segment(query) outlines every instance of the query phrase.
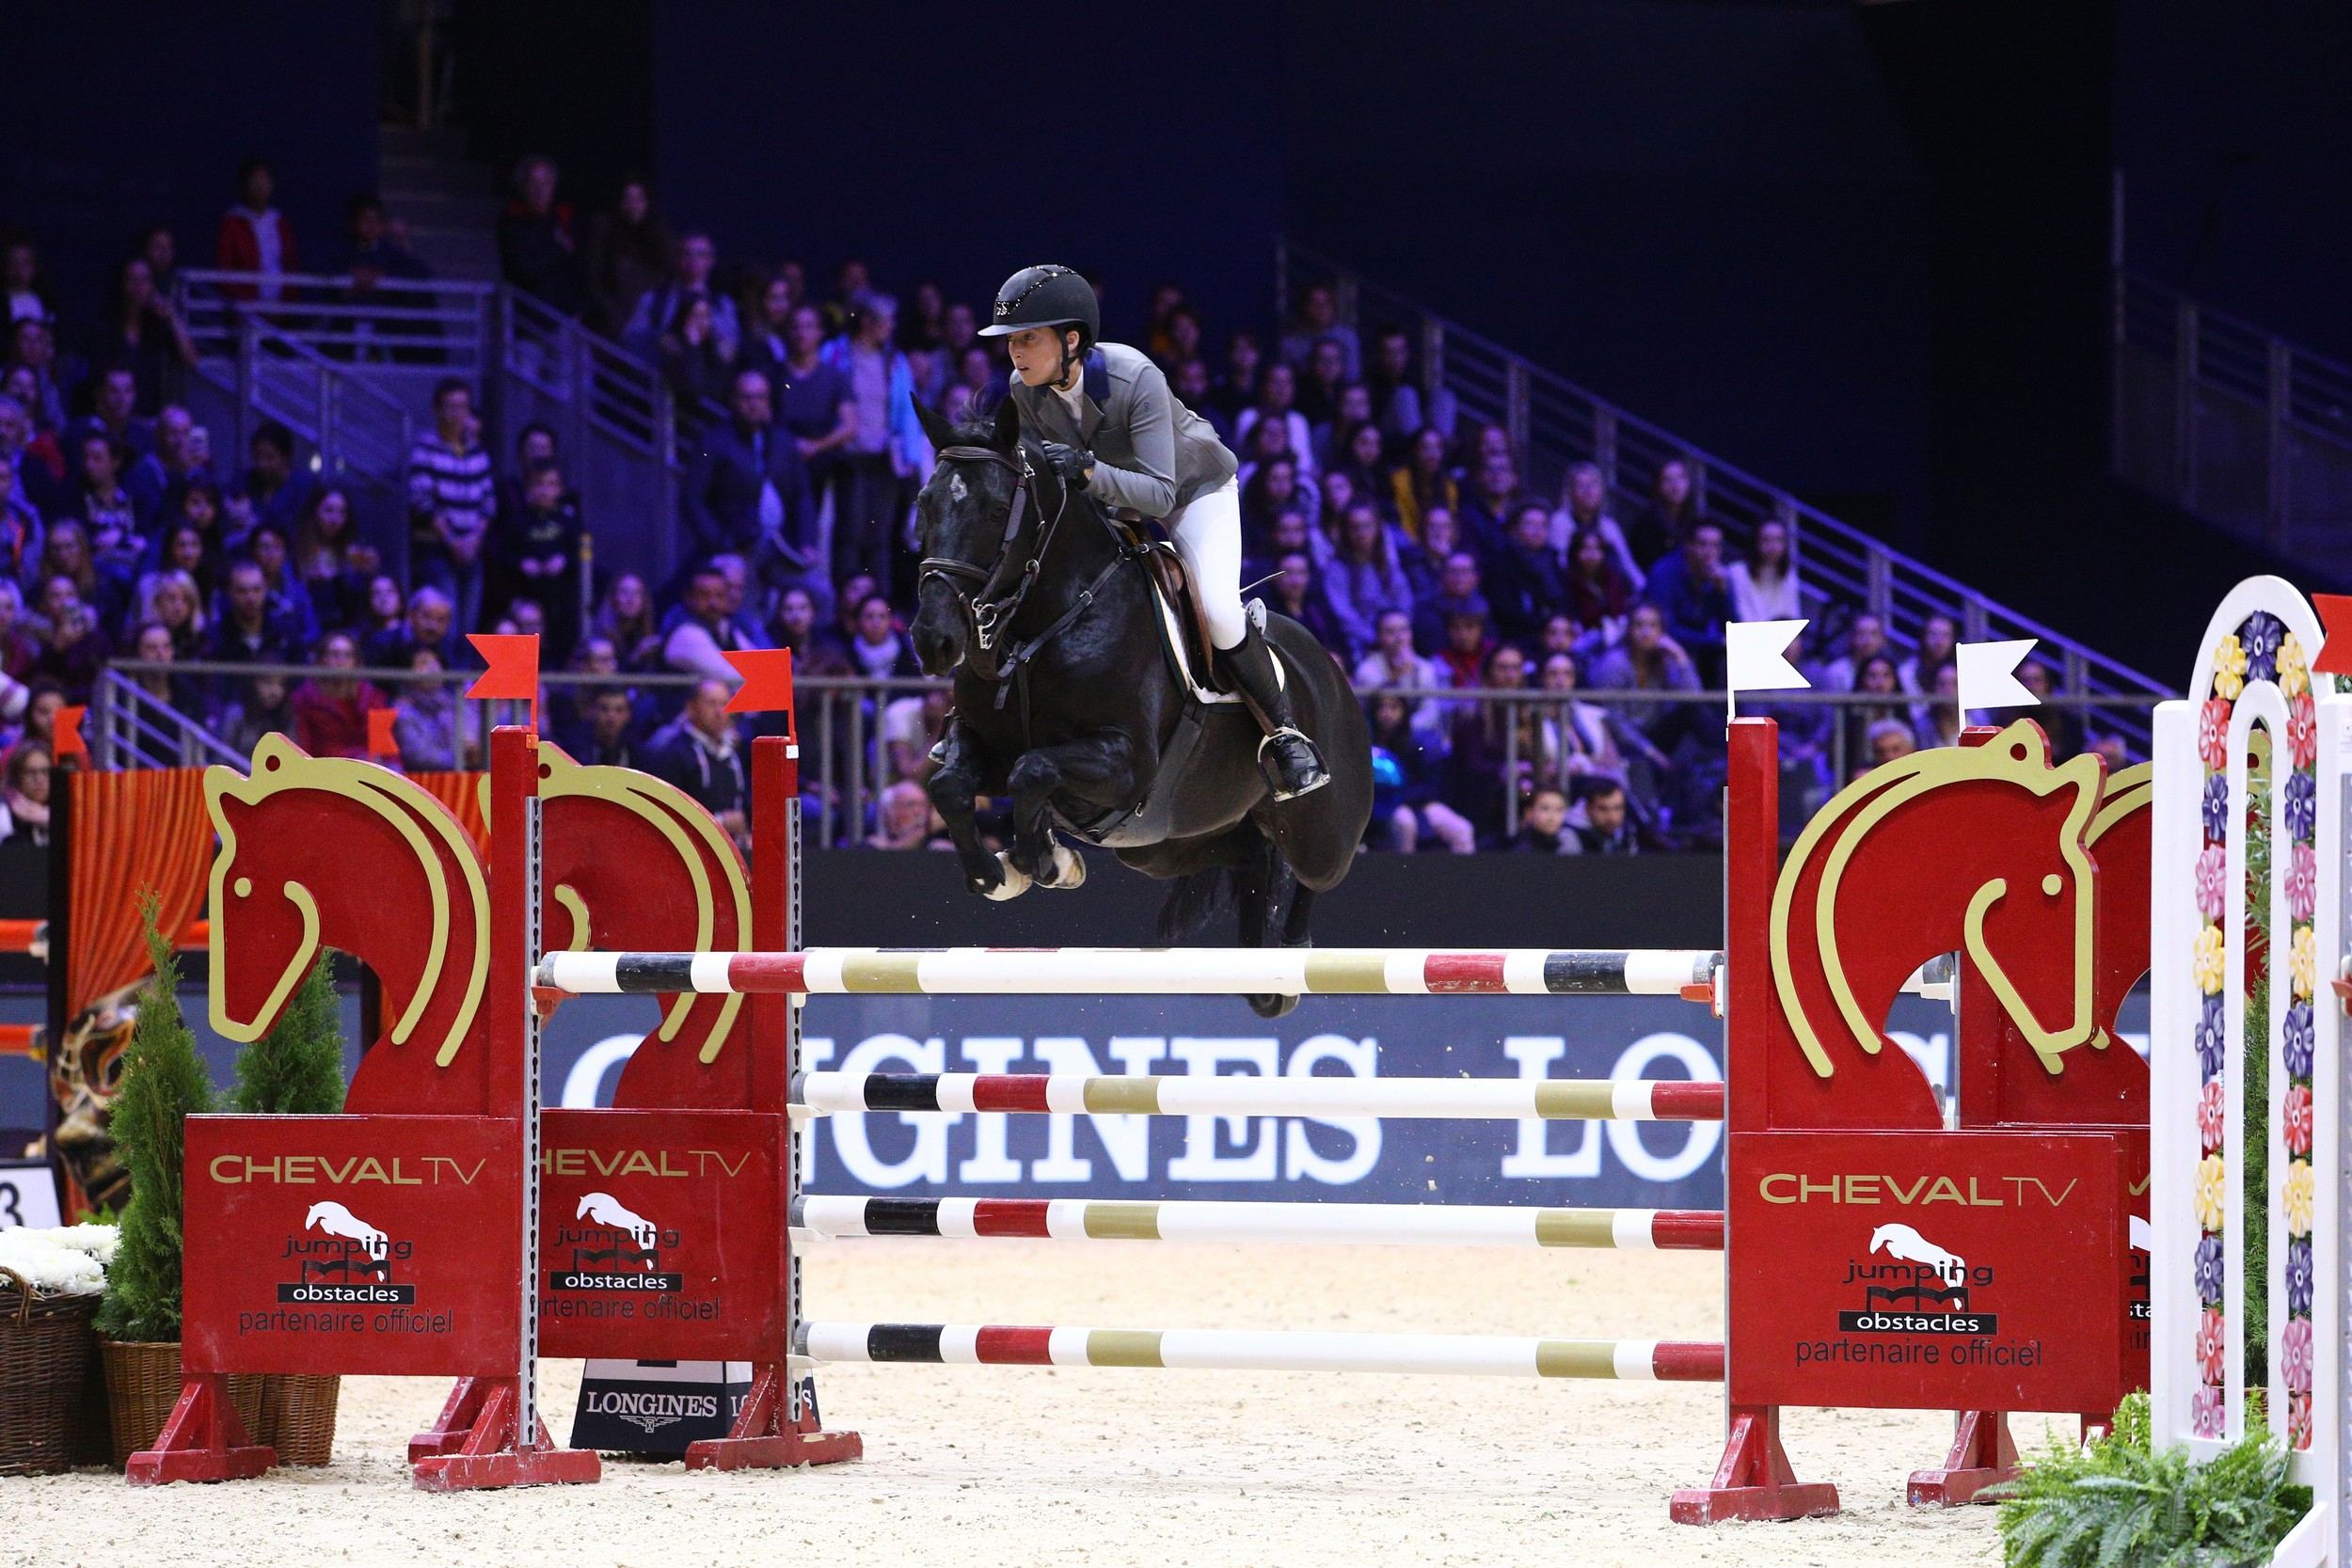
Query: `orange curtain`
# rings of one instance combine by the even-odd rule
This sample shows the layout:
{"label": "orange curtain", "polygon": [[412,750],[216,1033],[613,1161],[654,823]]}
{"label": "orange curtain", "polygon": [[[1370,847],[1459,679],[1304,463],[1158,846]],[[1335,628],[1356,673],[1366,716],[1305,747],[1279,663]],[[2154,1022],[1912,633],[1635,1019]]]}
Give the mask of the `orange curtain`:
{"label": "orange curtain", "polygon": [[203,802],[200,768],[109,772],[76,770],[71,773],[70,911],[72,923],[66,980],[69,1017],[150,972],[139,911],[140,895],[151,889],[159,898],[159,925],[172,934],[203,916],[214,838]]}
{"label": "orange curtain", "polygon": [[450,809],[485,860],[488,852],[487,829],[481,804],[480,782],[485,775],[479,771],[411,772],[408,779]]}

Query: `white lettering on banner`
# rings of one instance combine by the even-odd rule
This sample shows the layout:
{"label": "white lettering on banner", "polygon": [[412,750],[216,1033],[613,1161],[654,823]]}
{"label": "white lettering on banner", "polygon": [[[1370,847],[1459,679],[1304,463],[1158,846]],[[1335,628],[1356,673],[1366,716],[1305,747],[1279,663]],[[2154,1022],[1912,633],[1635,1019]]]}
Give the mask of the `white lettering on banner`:
{"label": "white lettering on banner", "polygon": [[[1184,1152],[1170,1162],[1168,1174],[1171,1180],[1269,1181],[1278,1178],[1277,1145],[1274,1117],[1188,1116]],[[1279,1073],[1279,1041],[1273,1038],[1195,1038],[1179,1037],[1171,1042],[1171,1054],[1194,1076],[1216,1076],[1224,1062],[1247,1064],[1261,1077]],[[1221,1123],[1230,1128],[1232,1141],[1245,1150],[1232,1156],[1218,1152]]]}
{"label": "white lettering on banner", "polygon": [[[1601,1171],[1601,1140],[1597,1124],[1588,1119],[1575,1124],[1581,1135],[1576,1149],[1564,1153],[1553,1153],[1549,1148],[1549,1122],[1540,1118],[1518,1119],[1516,1148],[1502,1161],[1501,1173],[1504,1178],[1526,1179],[1597,1178]],[[1507,1037],[1502,1044],[1504,1053],[1518,1062],[1521,1080],[1539,1080],[1549,1076],[1549,1067],[1566,1053],[1563,1037]]]}
{"label": "white lettering on banner", "polygon": [[[1359,1180],[1376,1165],[1381,1147],[1381,1123],[1378,1117],[1305,1118],[1339,1132],[1353,1140],[1353,1151],[1343,1159],[1330,1159],[1315,1152],[1301,1119],[1289,1120],[1285,1132],[1285,1178],[1295,1181],[1303,1176],[1327,1184],[1344,1185]],[[1354,1077],[1368,1078],[1377,1075],[1377,1040],[1368,1037],[1359,1041],[1335,1034],[1322,1034],[1304,1040],[1290,1058],[1284,1076],[1311,1077],[1318,1064],[1327,1060],[1343,1063]]]}
{"label": "white lettering on banner", "polygon": [[[818,1129],[823,1125],[822,1120],[796,1121],[794,1137],[799,1147],[800,1179],[803,1184],[815,1182],[817,1173]],[[812,1071],[820,1069],[834,1057],[835,1047],[832,1037],[803,1036],[801,1042],[801,1070]]]}
{"label": "white lettering on banner", "polygon": [[[833,1117],[834,1146],[850,1177],[869,1187],[889,1190],[922,1181],[944,1183],[948,1174],[948,1128],[963,1118],[961,1113],[898,1113],[900,1123],[914,1130],[914,1147],[905,1158],[888,1163],[874,1154],[867,1136],[867,1118],[866,1115]],[[946,1070],[945,1042],[936,1037],[918,1042],[904,1035],[884,1033],[866,1037],[843,1059],[841,1071],[859,1076],[888,1069],[883,1064],[904,1064],[904,1070],[935,1075]]]}
{"label": "white lettering on banner", "polygon": [[[1644,1142],[1644,1122],[1612,1120],[1605,1125],[1609,1146],[1619,1161],[1635,1175],[1654,1182],[1677,1181],[1696,1170],[1713,1154],[1721,1140],[1723,1123],[1716,1121],[1687,1122],[1684,1148],[1671,1157],[1653,1154]],[[1722,1076],[1713,1057],[1698,1041],[1679,1033],[1662,1032],[1648,1035],[1629,1047],[1612,1068],[1611,1078],[1617,1081],[1648,1078],[1647,1067],[1661,1057],[1671,1057],[1680,1064],[1691,1080],[1716,1083]],[[1674,1124],[1647,1123],[1672,1136]]]}
{"label": "white lettering on banner", "polygon": [[559,1101],[561,1107],[589,1109],[610,1103],[610,1096],[605,1093],[604,1077],[614,1066],[629,1060],[644,1037],[636,1033],[608,1036],[589,1047],[567,1071]]}
{"label": "white lettering on banner", "polygon": [[[1138,1112],[1105,1115],[1088,1114],[1088,1121],[1120,1180],[1139,1182],[1149,1179],[1151,1117]],[[1030,1165],[1031,1180],[1041,1182],[1083,1182],[1092,1179],[1092,1162],[1074,1154],[1075,1113],[1049,1116],[1047,1153]],[[1066,1037],[1040,1037],[1034,1052],[1051,1074],[1104,1075],[1104,1069],[1083,1038]],[[1161,1037],[1114,1037],[1108,1042],[1107,1051],[1120,1063],[1119,1073],[1144,1077],[1166,1053]]]}
{"label": "white lettering on banner", "polygon": [[[959,1180],[968,1183],[1009,1183],[1022,1180],[1022,1164],[1009,1156],[1008,1148],[1009,1114],[1001,1112],[977,1113],[974,1154],[958,1164]],[[1006,1074],[1022,1055],[1026,1042],[1021,1037],[980,1037],[962,1039],[960,1052],[974,1071],[984,1074]]]}

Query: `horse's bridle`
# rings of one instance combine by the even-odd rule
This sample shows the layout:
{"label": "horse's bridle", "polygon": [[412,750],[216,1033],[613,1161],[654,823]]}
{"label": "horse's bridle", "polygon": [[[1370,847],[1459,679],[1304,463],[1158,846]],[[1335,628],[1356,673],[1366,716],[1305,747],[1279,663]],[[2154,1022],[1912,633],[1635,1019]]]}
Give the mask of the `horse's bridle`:
{"label": "horse's bridle", "polygon": [[1026,666],[1031,658],[1085,613],[1119,568],[1147,552],[1140,539],[1122,538],[1113,527],[1118,552],[1055,621],[1035,635],[1018,641],[1010,639],[1011,626],[1039,576],[1070,504],[1070,485],[1061,486],[1060,504],[1041,531],[1035,546],[1023,557],[1015,552],[1038,475],[1024,448],[1014,457],[990,447],[957,445],[940,450],[939,460],[987,462],[1013,471],[1016,485],[994,563],[989,567],[950,557],[925,556],[918,564],[918,584],[935,577],[946,582],[961,605],[973,637],[964,660],[974,674],[998,685],[995,705],[1000,708],[1016,684],[1024,693],[1021,715],[1025,736],[1028,728]]}
{"label": "horse's bridle", "polygon": [[[1003,467],[1015,474],[1015,487],[995,562],[987,567],[951,557],[926,556],[919,562],[917,582],[935,577],[947,579],[971,628],[975,648],[983,657],[993,655],[999,636],[1009,626],[1039,575],[1044,556],[1067,509],[1067,489],[1063,495],[1063,505],[1041,532],[1037,547],[1016,567],[1015,548],[1032,497],[1036,473],[1024,449],[1017,459],[990,447],[961,445],[944,448],[937,454],[941,461],[977,461]],[[1019,573],[1007,593],[1005,579],[1009,572]],[[967,591],[964,581],[978,585]]]}

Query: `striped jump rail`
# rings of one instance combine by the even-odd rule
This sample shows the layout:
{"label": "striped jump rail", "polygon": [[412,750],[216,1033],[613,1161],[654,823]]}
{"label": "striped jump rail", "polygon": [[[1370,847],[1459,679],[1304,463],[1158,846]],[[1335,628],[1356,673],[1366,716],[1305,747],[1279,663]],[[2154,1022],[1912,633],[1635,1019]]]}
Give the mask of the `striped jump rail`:
{"label": "striped jump rail", "polygon": [[1720,1121],[1724,1117],[1724,1084],[1663,1080],[1605,1080],[1388,1078],[1337,1075],[1159,1074],[1155,1075],[850,1073],[809,1070],[794,1078],[791,1108],[805,1115],[905,1112],[1353,1117],[1435,1119],[1571,1119]]}
{"label": "striped jump rail", "polygon": [[1723,1251],[1725,1222],[1722,1212],[1355,1203],[930,1198],[809,1196],[794,1200],[791,1224],[823,1237],[1021,1238],[1063,1241],[1111,1240],[1306,1243],[1322,1243]]}
{"label": "striped jump rail", "polygon": [[1453,951],[1381,949],[884,948],[818,947],[794,952],[679,953],[558,952],[544,956],[534,976],[538,987],[567,993],[646,992],[671,994],[1381,994],[1661,995],[1712,1002],[1722,953],[1697,950]]}
{"label": "striped jump rail", "polygon": [[802,1324],[797,1339],[798,1353],[813,1362],[1146,1368],[1179,1370],[1349,1371],[1720,1383],[1724,1380],[1725,1352],[1722,1343],[1644,1340],[1563,1339],[1446,1335],[1200,1330],[1131,1330],[984,1325],[812,1322]]}

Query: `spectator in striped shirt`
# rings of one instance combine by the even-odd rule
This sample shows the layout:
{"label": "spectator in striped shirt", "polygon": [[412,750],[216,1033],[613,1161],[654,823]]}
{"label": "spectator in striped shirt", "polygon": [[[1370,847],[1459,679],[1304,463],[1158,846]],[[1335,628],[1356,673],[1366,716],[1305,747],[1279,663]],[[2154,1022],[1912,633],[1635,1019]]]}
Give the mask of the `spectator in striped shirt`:
{"label": "spectator in striped shirt", "polygon": [[433,401],[436,428],[419,440],[409,455],[407,467],[412,573],[418,581],[439,587],[454,603],[459,632],[469,632],[478,626],[482,607],[485,539],[497,504],[491,459],[481,441],[469,387],[462,378],[446,377],[436,385]]}

